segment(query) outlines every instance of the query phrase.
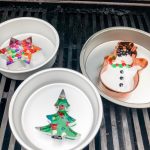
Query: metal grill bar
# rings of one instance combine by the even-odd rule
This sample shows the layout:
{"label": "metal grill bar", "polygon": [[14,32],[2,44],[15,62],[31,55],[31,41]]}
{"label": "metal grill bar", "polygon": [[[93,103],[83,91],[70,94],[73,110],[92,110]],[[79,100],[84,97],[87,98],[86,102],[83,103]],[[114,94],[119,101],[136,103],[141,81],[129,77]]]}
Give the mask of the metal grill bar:
{"label": "metal grill bar", "polygon": [[5,109],[3,116],[1,127],[0,134],[0,150],[2,148],[3,144],[2,143],[4,139],[4,136],[6,132],[5,130],[8,128],[6,128],[8,121],[8,109],[11,98],[14,92],[15,85],[15,81],[13,79],[11,82],[10,89],[9,90],[7,99]]}
{"label": "metal grill bar", "polygon": [[117,0],[115,1],[108,1],[96,0],[98,1],[94,0],[92,1],[86,0],[88,1],[84,0],[5,0],[3,1],[7,1],[11,2],[9,1],[13,2],[11,1],[18,2],[36,2],[43,3],[41,2],[52,3],[65,4],[65,3],[69,4],[67,3],[72,4],[88,4],[86,5],[90,4],[94,4],[105,5],[110,5],[108,6],[112,5],[117,6],[115,5],[122,6],[138,6],[143,7],[141,6],[148,7],[150,6],[150,5],[148,0],[146,1],[147,0],[140,1],[136,0],[138,1],[133,1],[131,0],[131,2],[127,1],[123,1],[123,0],[121,2]]}
{"label": "metal grill bar", "polygon": [[[56,62],[54,66],[57,67],[64,67],[71,68],[75,70],[80,71],[79,62],[79,57],[81,49],[86,40],[95,32],[108,27],[115,26],[129,26],[150,32],[150,20],[149,11],[144,8],[145,12],[139,11],[138,7],[134,10],[129,8],[124,9],[107,7],[96,6],[92,6],[87,8],[83,5],[82,7],[78,8],[75,6],[71,7],[71,5],[63,5],[59,6],[55,5],[38,5],[38,8],[30,6],[19,6],[19,4],[13,7],[8,6],[2,7],[0,5],[0,21],[2,22],[11,18],[17,17],[28,16],[32,16],[46,20],[49,22],[57,29],[60,36],[60,46]],[[84,150],[150,150],[150,109],[130,109],[115,105],[109,102],[102,98],[104,107],[104,115],[103,122],[99,131],[95,138]],[[18,81],[11,80],[3,76],[0,76],[0,123],[1,127],[0,132],[0,149],[5,150],[24,150],[15,139],[13,135],[10,130],[8,122],[8,108],[11,97],[14,92],[18,86],[22,82]]]}
{"label": "metal grill bar", "polygon": [[[127,119],[127,114],[125,109],[123,109],[125,108],[121,109],[121,114],[122,118],[121,116],[122,122],[123,136],[124,145],[125,149],[132,150],[131,139],[130,138],[129,127]],[[120,26],[122,24],[119,22],[119,18],[116,14],[115,16],[115,22],[116,26]],[[124,19],[125,21],[125,18]]]}
{"label": "metal grill bar", "polygon": [[[110,112],[111,120],[112,132],[113,138],[112,136],[113,142],[113,146],[115,150],[119,150],[120,149],[119,145],[119,141],[117,127],[117,123],[115,111],[114,105],[110,105]],[[112,18],[109,14],[107,17],[108,23],[108,27],[111,27],[112,25]]]}
{"label": "metal grill bar", "polygon": [[111,121],[112,130],[113,140],[113,147],[115,147],[115,150],[119,150],[119,148],[120,150],[119,145],[118,135],[117,128],[116,118],[115,111],[113,104],[111,107],[110,105],[110,109]]}
{"label": "metal grill bar", "polygon": [[58,24],[58,29],[60,32],[60,41],[61,41],[60,45],[60,49],[58,57],[59,58],[58,61],[58,66],[63,67],[64,60],[63,62],[64,52],[63,50],[64,46],[64,35],[63,28],[60,28],[65,26],[65,14],[63,13],[61,17],[59,14],[58,19],[60,20],[60,24]]}
{"label": "metal grill bar", "polygon": [[143,109],[143,113],[145,124],[148,137],[149,144],[150,146],[150,122],[147,109]]}
{"label": "metal grill bar", "polygon": [[101,149],[103,150],[107,150],[107,136],[105,123],[105,119],[104,118],[101,126],[100,135],[100,137],[101,141],[99,141],[101,144]]}

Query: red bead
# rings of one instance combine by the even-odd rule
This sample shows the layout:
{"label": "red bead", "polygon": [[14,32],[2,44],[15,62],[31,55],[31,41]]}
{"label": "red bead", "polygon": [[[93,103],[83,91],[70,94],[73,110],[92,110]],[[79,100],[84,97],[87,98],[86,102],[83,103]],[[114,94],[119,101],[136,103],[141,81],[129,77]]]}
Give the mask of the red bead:
{"label": "red bead", "polygon": [[126,63],[122,63],[122,66],[126,66]]}
{"label": "red bead", "polygon": [[66,122],[66,126],[69,126],[69,122]]}
{"label": "red bead", "polygon": [[50,124],[50,125],[52,129],[52,130],[56,130],[57,128],[57,124]]}
{"label": "red bead", "polygon": [[0,53],[5,54],[6,51],[8,51],[4,48],[5,49],[1,49],[0,52]]}
{"label": "red bead", "polygon": [[109,60],[109,64],[112,64],[112,60]]}
{"label": "red bead", "polygon": [[60,112],[58,112],[59,116],[62,117],[64,116],[64,114]]}

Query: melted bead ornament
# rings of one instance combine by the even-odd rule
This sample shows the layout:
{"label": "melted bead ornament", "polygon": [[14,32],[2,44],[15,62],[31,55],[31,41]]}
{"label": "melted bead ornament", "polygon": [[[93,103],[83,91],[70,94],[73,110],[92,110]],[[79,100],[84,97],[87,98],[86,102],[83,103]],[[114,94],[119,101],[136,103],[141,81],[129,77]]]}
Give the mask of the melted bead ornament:
{"label": "melted bead ornament", "polygon": [[13,38],[10,39],[10,42],[8,47],[1,49],[0,50],[0,54],[2,54],[6,55],[7,59],[7,65],[9,65],[19,60],[23,61],[25,63],[30,64],[32,55],[34,53],[41,50],[41,48],[32,44],[32,37],[30,37],[21,41],[18,40]]}
{"label": "melted bead ornament", "polygon": [[57,139],[62,139],[64,138],[74,140],[81,136],[80,135],[80,134],[72,130],[71,127],[75,126],[76,125],[75,122],[76,120],[70,116],[68,115],[67,110],[70,105],[69,104],[67,100],[65,95],[65,91],[63,90],[62,90],[58,99],[55,105],[58,109],[58,112],[54,114],[48,115],[46,116],[47,118],[50,122],[51,123],[45,126],[35,128],[42,132],[44,132],[43,133],[51,135],[52,138]]}

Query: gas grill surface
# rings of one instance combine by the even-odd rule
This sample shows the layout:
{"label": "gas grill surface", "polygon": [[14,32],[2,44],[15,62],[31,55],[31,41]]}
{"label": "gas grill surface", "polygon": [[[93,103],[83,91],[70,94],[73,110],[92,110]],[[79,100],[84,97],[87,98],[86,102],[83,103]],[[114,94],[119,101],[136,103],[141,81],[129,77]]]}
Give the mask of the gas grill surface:
{"label": "gas grill surface", "polygon": [[[70,68],[76,70],[80,72],[79,61],[80,52],[83,45],[88,38],[95,32],[108,27],[115,26],[127,26],[136,28],[150,32],[150,12],[147,8],[127,7],[129,8],[112,6],[72,5],[44,4],[28,3],[0,3],[0,22],[13,18],[17,17],[30,16],[40,18],[49,22],[57,29],[60,36],[60,45],[58,54],[56,62],[54,67],[61,67]],[[100,129],[95,138],[84,150],[150,150],[150,109],[131,109],[119,106],[112,103],[103,98],[104,113],[104,117],[103,122]],[[10,129],[8,119],[8,110],[10,101],[12,96],[14,92],[21,82],[9,79],[5,77],[0,74],[0,132],[0,149],[5,150],[18,150],[23,149],[15,139]]]}

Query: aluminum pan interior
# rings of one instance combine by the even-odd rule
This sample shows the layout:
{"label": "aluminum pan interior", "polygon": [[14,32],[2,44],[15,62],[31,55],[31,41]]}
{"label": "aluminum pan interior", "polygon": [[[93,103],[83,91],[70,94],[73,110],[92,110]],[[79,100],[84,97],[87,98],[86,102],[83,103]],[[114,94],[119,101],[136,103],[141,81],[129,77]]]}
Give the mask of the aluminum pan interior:
{"label": "aluminum pan interior", "polygon": [[[86,139],[84,139],[80,145],[76,148],[75,149],[83,148],[85,146],[90,142],[97,132],[99,128],[100,124],[102,120],[103,110],[102,105],[99,94],[93,84],[86,78],[80,74],[74,71],[68,69],[68,70],[62,68],[58,68],[56,69],[50,69],[44,70],[33,75],[26,79],[15,92],[12,98],[9,109],[9,120],[11,128],[14,134],[17,139],[25,148],[31,149],[36,149],[31,143],[25,136],[21,125],[21,118],[22,110],[26,101],[31,94],[38,89],[46,85],[56,83],[67,83],[73,85],[77,87],[85,93],[89,99],[93,109],[93,113],[94,115],[92,128],[89,133]],[[32,86],[32,89],[28,88]]]}
{"label": "aluminum pan interior", "polygon": [[[120,40],[130,41],[138,44],[144,47],[148,50],[149,50],[150,44],[150,34],[141,30],[133,28],[127,27],[110,27],[112,28],[107,28],[98,32],[97,32],[88,39],[84,45],[81,52],[80,57],[80,66],[83,74],[88,77],[88,75],[86,71],[86,65],[87,59],[89,55],[93,50],[95,48],[99,45],[101,44],[109,41]],[[98,89],[99,93],[106,98],[115,103],[121,105],[128,107],[135,108],[145,108],[150,107],[150,103],[140,104],[126,103],[125,101],[121,101],[113,99],[108,96],[102,92]]]}

